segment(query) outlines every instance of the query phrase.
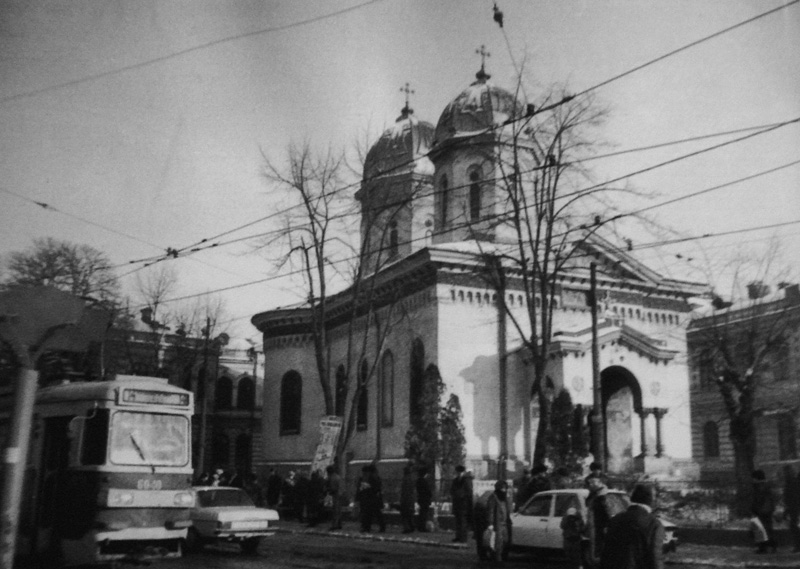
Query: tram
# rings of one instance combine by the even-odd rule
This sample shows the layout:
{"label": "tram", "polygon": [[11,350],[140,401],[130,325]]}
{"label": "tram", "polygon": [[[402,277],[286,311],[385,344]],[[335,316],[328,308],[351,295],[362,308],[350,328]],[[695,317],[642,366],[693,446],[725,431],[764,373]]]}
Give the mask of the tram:
{"label": "tram", "polygon": [[[179,557],[190,524],[189,510],[193,506],[191,452],[191,421],[194,405],[192,392],[167,384],[167,379],[119,375],[115,380],[67,383],[40,388],[37,393],[16,552],[20,557],[44,560],[48,566],[88,564],[159,557]],[[0,441],[7,430],[13,395],[0,396]]]}

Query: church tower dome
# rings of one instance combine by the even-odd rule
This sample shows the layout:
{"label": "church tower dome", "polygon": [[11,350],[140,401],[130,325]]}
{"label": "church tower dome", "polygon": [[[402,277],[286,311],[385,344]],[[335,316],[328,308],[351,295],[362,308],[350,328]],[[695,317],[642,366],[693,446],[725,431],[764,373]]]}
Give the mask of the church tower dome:
{"label": "church tower dome", "polygon": [[[378,270],[388,262],[392,262],[430,244],[433,227],[433,201],[431,180],[434,172],[433,165],[428,156],[435,129],[431,123],[417,119],[406,98],[406,103],[394,124],[386,130],[370,149],[365,159],[361,187],[355,195],[361,205],[361,238],[362,248],[370,272]],[[412,92],[405,86],[406,97]]]}
{"label": "church tower dome", "polygon": [[[497,194],[499,190],[497,180],[502,174],[498,163],[502,159],[503,141],[508,135],[511,122],[525,115],[526,105],[511,93],[489,82],[490,77],[482,64],[474,82],[451,101],[442,112],[434,132],[433,147],[430,154],[435,167],[434,184],[434,243],[440,244],[472,240],[495,241],[494,220],[503,201]],[[484,58],[488,55],[482,48],[479,52]]]}

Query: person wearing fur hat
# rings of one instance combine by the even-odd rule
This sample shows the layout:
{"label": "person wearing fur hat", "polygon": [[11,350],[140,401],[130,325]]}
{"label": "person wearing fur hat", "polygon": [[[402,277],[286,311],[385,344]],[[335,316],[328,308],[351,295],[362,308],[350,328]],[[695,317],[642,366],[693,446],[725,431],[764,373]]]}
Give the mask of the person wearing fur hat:
{"label": "person wearing fur hat", "polygon": [[511,506],[507,496],[508,486],[507,482],[503,480],[498,480],[495,484],[495,490],[488,498],[486,506],[486,521],[487,529],[491,529],[494,533],[495,539],[494,547],[490,549],[493,561],[504,561],[507,557],[510,544],[511,530]]}
{"label": "person wearing fur hat", "polygon": [[600,560],[600,569],[664,569],[663,552],[664,528],[652,511],[654,500],[653,490],[650,486],[639,484],[634,489],[631,495],[631,504],[626,511],[616,515],[610,520],[606,534]]}

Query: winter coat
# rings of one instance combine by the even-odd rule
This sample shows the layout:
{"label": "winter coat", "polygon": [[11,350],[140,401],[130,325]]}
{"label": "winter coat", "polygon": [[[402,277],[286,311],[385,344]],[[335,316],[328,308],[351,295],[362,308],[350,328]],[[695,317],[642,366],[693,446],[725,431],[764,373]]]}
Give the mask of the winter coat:
{"label": "winter coat", "polygon": [[664,529],[659,519],[646,508],[640,505],[633,504],[624,512],[616,515],[610,520],[605,538],[600,560],[600,569],[663,569],[663,553]]}

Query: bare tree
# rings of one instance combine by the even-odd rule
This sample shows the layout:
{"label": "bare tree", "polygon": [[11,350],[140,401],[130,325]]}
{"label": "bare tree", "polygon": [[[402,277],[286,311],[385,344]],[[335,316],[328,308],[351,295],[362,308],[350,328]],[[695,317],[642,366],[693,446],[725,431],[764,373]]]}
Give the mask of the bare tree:
{"label": "bare tree", "polygon": [[72,243],[48,237],[40,239],[35,239],[33,245],[25,251],[12,252],[9,257],[1,286],[5,289],[19,287],[51,286],[79,297],[90,298],[110,309],[118,305],[120,299],[119,284],[106,254],[90,246]]}
{"label": "bare tree", "polygon": [[796,341],[800,328],[800,295],[796,285],[789,285],[784,279],[788,272],[776,269],[778,250],[774,242],[763,255],[745,257],[739,254],[731,265],[729,301],[715,293],[710,307],[691,322],[688,333],[690,356],[701,387],[715,387],[721,398],[729,427],[729,437],[734,451],[734,472],[737,490],[737,508],[742,514],[748,511],[752,473],[756,466],[756,421],[761,412],[773,405],[780,408],[780,402],[797,397],[787,382],[792,342]]}

